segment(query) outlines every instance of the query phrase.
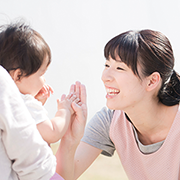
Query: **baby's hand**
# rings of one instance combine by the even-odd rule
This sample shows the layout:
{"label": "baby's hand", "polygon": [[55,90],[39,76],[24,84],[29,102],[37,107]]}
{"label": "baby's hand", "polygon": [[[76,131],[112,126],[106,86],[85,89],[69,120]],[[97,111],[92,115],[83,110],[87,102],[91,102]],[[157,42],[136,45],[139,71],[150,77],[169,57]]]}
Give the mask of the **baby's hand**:
{"label": "baby's hand", "polygon": [[73,93],[69,94],[66,98],[66,95],[64,94],[62,95],[61,100],[60,102],[59,98],[57,101],[58,105],[58,110],[65,109],[70,111],[71,115],[74,114],[74,109],[73,111],[71,104],[72,106],[72,102],[79,103],[80,101],[80,99],[74,94]]}
{"label": "baby's hand", "polygon": [[35,97],[35,99],[36,99],[42,103],[44,105],[47,100],[50,96],[50,94],[53,94],[53,89],[51,88],[52,87],[46,84],[43,86],[43,87],[38,93]]}

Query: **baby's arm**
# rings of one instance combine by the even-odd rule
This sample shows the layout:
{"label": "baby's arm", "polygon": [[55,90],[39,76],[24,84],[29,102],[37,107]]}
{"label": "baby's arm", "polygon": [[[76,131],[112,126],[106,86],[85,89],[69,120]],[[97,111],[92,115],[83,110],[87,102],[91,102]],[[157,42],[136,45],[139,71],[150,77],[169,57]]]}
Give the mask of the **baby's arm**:
{"label": "baby's arm", "polygon": [[58,109],[54,118],[53,119],[44,121],[36,125],[42,137],[48,144],[58,142],[56,141],[60,140],[67,130],[68,128],[71,117],[71,116],[74,112],[71,107],[71,105],[73,101],[78,102],[79,100],[75,95],[71,94],[66,97],[63,95],[60,102],[60,100],[57,100],[58,108]]}

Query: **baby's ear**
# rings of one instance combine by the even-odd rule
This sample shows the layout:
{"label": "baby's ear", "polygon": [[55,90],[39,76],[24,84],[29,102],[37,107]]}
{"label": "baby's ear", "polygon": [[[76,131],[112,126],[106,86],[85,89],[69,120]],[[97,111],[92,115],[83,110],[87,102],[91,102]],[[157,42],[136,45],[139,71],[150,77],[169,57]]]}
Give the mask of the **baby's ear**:
{"label": "baby's ear", "polygon": [[15,82],[19,81],[22,75],[22,73],[20,69],[16,69],[16,70],[10,72],[10,74],[12,78]]}

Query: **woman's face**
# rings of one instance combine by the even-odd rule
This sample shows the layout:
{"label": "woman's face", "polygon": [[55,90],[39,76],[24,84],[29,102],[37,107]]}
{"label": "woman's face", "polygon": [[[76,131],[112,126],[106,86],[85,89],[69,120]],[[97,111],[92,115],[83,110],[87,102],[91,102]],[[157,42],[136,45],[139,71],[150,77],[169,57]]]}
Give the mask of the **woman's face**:
{"label": "woman's face", "polygon": [[107,61],[106,59],[105,68],[102,74],[102,80],[105,86],[106,92],[107,92],[106,96],[107,100],[107,107],[114,110],[122,110],[126,111],[130,108],[134,108],[141,101],[142,101],[146,92],[146,85],[147,81],[145,79],[141,80],[138,76],[136,76],[130,68],[124,63],[120,60],[116,61],[111,58]]}

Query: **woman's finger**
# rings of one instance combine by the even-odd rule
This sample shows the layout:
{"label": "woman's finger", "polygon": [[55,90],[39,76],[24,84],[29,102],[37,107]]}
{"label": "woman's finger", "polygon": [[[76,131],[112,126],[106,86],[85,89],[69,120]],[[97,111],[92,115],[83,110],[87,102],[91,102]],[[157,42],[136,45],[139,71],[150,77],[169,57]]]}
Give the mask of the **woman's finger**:
{"label": "woman's finger", "polygon": [[81,83],[78,81],[76,81],[75,92],[75,93],[78,99],[79,97],[80,99],[80,89]]}
{"label": "woman's finger", "polygon": [[72,84],[70,87],[69,95],[70,94],[74,94],[75,92],[75,84]]}
{"label": "woman's finger", "polygon": [[86,89],[85,85],[81,84],[80,89],[80,94],[81,92],[80,96],[81,102],[84,104],[86,104],[87,98]]}

